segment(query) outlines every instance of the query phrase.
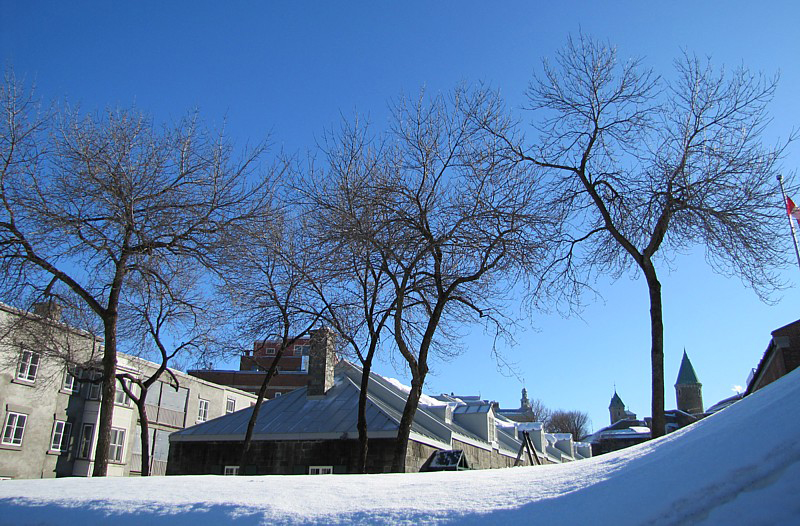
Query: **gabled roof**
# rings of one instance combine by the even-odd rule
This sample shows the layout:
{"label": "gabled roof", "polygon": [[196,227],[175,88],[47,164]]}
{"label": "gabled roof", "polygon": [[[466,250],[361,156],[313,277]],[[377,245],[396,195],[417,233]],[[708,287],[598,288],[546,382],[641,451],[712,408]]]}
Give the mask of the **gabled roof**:
{"label": "gabled roof", "polygon": [[[356,415],[352,408],[357,405],[358,389],[348,377],[342,377],[330,390],[327,396],[316,399],[306,397],[307,388],[301,388],[274,399],[265,401],[261,408],[253,436],[255,440],[281,440],[302,438],[339,438],[345,435],[357,436]],[[251,407],[173,433],[170,440],[243,440],[252,411]],[[369,429],[373,436],[388,433],[395,436],[399,420],[393,419],[391,414],[368,399],[366,415]]]}
{"label": "gabled roof", "polygon": [[[342,361],[336,366],[335,385],[322,397],[307,397],[307,388],[300,388],[282,396],[264,402],[253,434],[253,440],[292,440],[357,438],[357,414],[355,410],[358,404],[359,382],[362,369],[348,362]],[[391,438],[396,437],[408,393],[396,381],[371,373],[367,399],[367,422],[370,438]],[[443,417],[433,413],[438,409],[443,409],[447,405],[425,396],[425,399],[442,407],[430,407],[421,402],[414,419],[411,431],[416,440],[438,447],[449,448],[454,434],[460,440],[482,447],[491,447],[485,441],[454,422],[445,422]],[[170,441],[242,441],[253,409],[248,408],[172,433]],[[513,450],[514,446],[512,438],[506,446]]]}
{"label": "gabled roof", "polygon": [[677,379],[675,385],[695,385],[700,384],[696,374],[685,350],[684,351],[683,356]]}

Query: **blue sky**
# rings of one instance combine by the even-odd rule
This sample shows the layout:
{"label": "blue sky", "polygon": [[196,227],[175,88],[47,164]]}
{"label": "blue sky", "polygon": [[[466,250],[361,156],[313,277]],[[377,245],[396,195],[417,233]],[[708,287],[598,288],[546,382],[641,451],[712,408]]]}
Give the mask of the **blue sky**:
{"label": "blue sky", "polygon": [[[159,121],[173,121],[196,107],[208,123],[224,127],[240,146],[270,137],[273,155],[282,151],[304,155],[325,129],[356,110],[380,126],[386,121],[386,102],[402,92],[415,93],[423,86],[434,92],[452,89],[458,82],[484,82],[500,90],[512,108],[523,105],[525,89],[542,56],[550,56],[578,31],[615,44],[621,56],[640,56],[661,74],[670,76],[672,60],[685,50],[729,67],[742,65],[769,74],[781,72],[781,81],[771,109],[775,119],[767,131],[770,143],[788,135],[800,116],[800,36],[796,29],[800,8],[795,2],[701,2],[678,1],[658,4],[630,1],[608,2],[465,2],[45,2],[0,0],[0,60],[20,77],[35,82],[41,98],[56,98],[87,110],[136,105]],[[604,300],[592,302],[579,319],[536,313],[528,325],[535,328],[517,334],[517,346],[504,350],[505,359],[515,364],[531,396],[551,407],[589,411],[595,429],[608,423],[608,405],[615,386],[628,408],[642,416],[649,414],[649,326],[646,287],[642,279],[623,279],[597,283]],[[664,305],[667,407],[674,407],[674,383],[684,346],[703,385],[706,406],[732,394],[731,386],[743,384],[769,342],[769,332],[800,317],[800,269],[790,267],[783,273],[792,287],[775,297],[775,305],[765,305],[737,279],[712,274],[700,250],[676,257],[672,272],[661,266]],[[465,354],[447,363],[437,362],[427,382],[427,392],[479,393],[510,408],[518,406],[520,381],[501,375],[488,353],[486,339],[474,331],[464,339]],[[794,146],[784,162],[788,178],[800,163],[800,150]],[[384,363],[378,371],[394,376],[403,376]],[[786,251],[792,250],[787,232]]]}

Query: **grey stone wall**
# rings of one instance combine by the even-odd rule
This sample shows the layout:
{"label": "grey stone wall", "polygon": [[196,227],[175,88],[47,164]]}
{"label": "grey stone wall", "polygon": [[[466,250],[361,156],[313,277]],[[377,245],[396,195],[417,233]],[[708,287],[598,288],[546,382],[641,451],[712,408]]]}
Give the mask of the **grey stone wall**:
{"label": "grey stone wall", "polygon": [[[252,465],[246,467],[245,474],[259,475],[264,474],[307,474],[309,466],[332,466],[335,473],[357,473],[359,444],[355,439],[330,440],[262,441],[253,443],[251,457],[254,461]],[[243,442],[190,442],[178,441],[170,444],[167,475],[223,474],[225,466],[237,466]],[[454,440],[454,447],[465,450],[471,466],[478,469],[513,467],[515,459],[502,454],[495,450],[491,452]],[[369,452],[367,469],[369,473],[388,473],[391,468],[394,439],[372,439],[369,443]],[[417,472],[437,448],[410,440],[406,460],[406,472]],[[528,465],[524,457],[521,465]]]}
{"label": "grey stone wall", "polygon": [[[307,474],[309,466],[333,466],[335,473],[357,473],[359,444],[357,439],[332,440],[262,441],[253,442],[250,457],[253,461],[252,465],[246,467],[246,474]],[[167,475],[208,474],[223,474],[225,466],[238,465],[243,442],[222,441],[218,442],[181,442],[171,442],[167,471]],[[391,466],[392,452],[394,443],[392,439],[374,439],[369,442],[369,453],[367,471],[371,473],[389,472]],[[412,442],[409,448],[409,455],[413,460],[409,464],[409,468],[417,461],[418,455],[431,448]],[[417,471],[424,459],[416,467]]]}
{"label": "grey stone wall", "polygon": [[[513,467],[517,456],[511,457],[507,456],[494,449],[491,451],[480,448],[474,446],[457,440],[453,440],[453,449],[462,449],[465,453],[472,469],[491,469]],[[524,452],[519,465],[530,465]]]}

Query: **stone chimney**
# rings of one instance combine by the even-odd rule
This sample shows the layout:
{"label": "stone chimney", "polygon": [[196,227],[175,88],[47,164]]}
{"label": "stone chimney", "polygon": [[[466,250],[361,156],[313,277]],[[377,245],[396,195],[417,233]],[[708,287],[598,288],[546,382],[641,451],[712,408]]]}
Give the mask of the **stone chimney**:
{"label": "stone chimney", "polygon": [[309,377],[307,393],[308,397],[319,397],[324,396],[329,389],[334,385],[334,368],[335,364],[334,339],[334,332],[329,328],[323,328],[311,331],[309,359],[308,371]]}
{"label": "stone chimney", "polygon": [[39,302],[33,304],[33,313],[43,318],[49,319],[57,322],[61,321],[62,306],[57,304],[54,300],[47,300],[49,301]]}

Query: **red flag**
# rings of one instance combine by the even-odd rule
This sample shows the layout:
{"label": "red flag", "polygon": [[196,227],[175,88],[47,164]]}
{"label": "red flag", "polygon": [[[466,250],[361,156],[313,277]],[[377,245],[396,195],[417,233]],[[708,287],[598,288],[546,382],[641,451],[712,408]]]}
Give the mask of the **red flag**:
{"label": "red flag", "polygon": [[790,217],[795,218],[800,225],[800,207],[796,206],[790,197],[786,196],[786,202],[787,212]]}

